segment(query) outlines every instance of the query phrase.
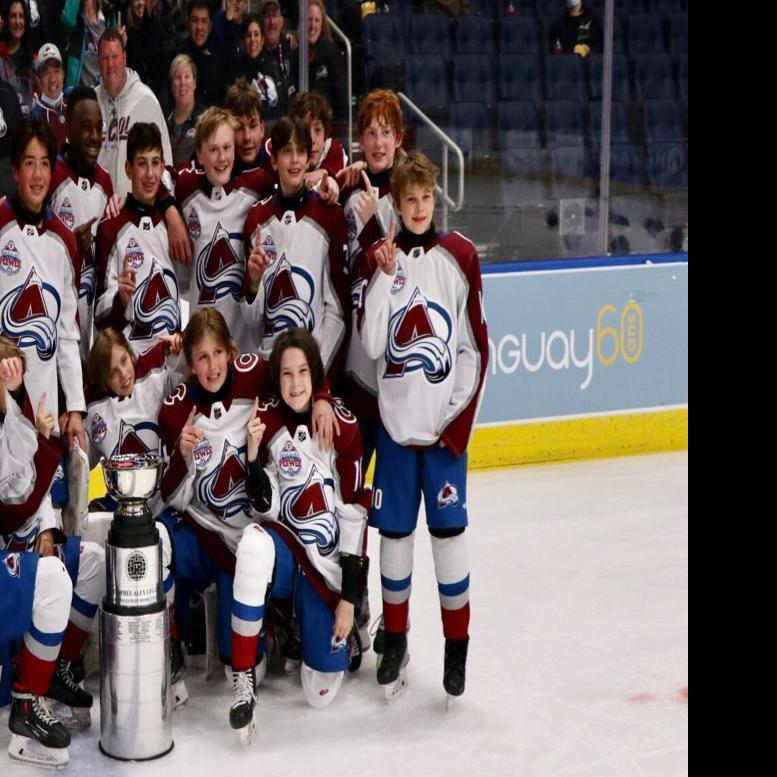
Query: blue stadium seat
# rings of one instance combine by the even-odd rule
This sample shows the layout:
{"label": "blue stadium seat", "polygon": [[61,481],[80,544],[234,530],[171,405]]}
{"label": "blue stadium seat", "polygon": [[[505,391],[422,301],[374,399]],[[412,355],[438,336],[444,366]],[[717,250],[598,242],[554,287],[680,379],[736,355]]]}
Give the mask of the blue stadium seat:
{"label": "blue stadium seat", "polygon": [[533,100],[538,102],[542,101],[542,88],[539,65],[535,54],[511,54],[509,55],[501,55],[499,59],[499,88],[500,98],[504,100]]}
{"label": "blue stadium seat", "polygon": [[443,56],[447,62],[451,57],[451,36],[450,23],[447,16],[442,14],[413,14],[410,18],[408,26],[408,35],[410,51],[415,54],[434,54]]}
{"label": "blue stadium seat", "polygon": [[688,13],[678,13],[670,16],[668,25],[669,43],[669,50],[672,55],[688,54],[688,40],[689,36],[688,23]]}
{"label": "blue stadium seat", "polygon": [[627,18],[629,52],[632,57],[647,53],[661,53],[666,51],[664,40],[662,18],[656,15],[638,15]]}
{"label": "blue stadium seat", "polygon": [[667,16],[674,13],[680,13],[686,10],[686,6],[684,0],[648,0],[648,12],[664,16]]}
{"label": "blue stadium seat", "polygon": [[540,148],[539,118],[536,103],[529,101],[511,101],[499,103],[497,113],[497,129],[501,149],[516,148]]}
{"label": "blue stadium seat", "polygon": [[450,104],[449,119],[449,129],[448,133],[462,149],[466,156],[472,157],[487,154],[491,149],[491,135],[490,112],[487,105],[482,102],[471,102],[457,103]]}
{"label": "blue stadium seat", "polygon": [[365,53],[366,57],[375,61],[377,65],[396,64],[401,63],[405,55],[404,41],[405,37],[401,15],[397,14],[370,14],[364,19],[363,30]]}
{"label": "blue stadium seat", "polygon": [[547,199],[546,181],[547,173],[542,152],[535,148],[513,148],[505,151],[502,156],[502,164],[503,174],[501,178],[502,203],[505,208],[514,208],[528,202],[537,202]]}
{"label": "blue stadium seat", "polygon": [[546,90],[546,96],[548,100],[582,100],[586,95],[583,60],[575,54],[561,54],[559,55],[550,55],[546,60],[545,78]]}
{"label": "blue stadium seat", "polygon": [[491,58],[486,55],[474,55],[470,54],[457,56],[453,63],[453,91],[454,99],[459,102],[480,102],[484,101],[489,105],[494,105],[496,101],[496,88]]}
{"label": "blue stadium seat", "polygon": [[675,79],[671,59],[668,54],[648,53],[638,57],[635,62],[634,79],[636,97],[640,100],[663,99],[676,99]]}
{"label": "blue stadium seat", "polygon": [[509,53],[538,53],[542,48],[540,40],[540,29],[536,20],[531,17],[515,16],[502,18],[500,26],[500,52],[504,54]]}
{"label": "blue stadium seat", "polygon": [[492,55],[495,49],[494,40],[493,21],[489,18],[478,16],[464,16],[457,19],[455,31],[455,43],[457,54],[485,54]]}
{"label": "blue stadium seat", "polygon": [[[631,101],[632,97],[630,82],[629,63],[625,54],[613,53],[613,60],[612,99],[627,103]],[[603,54],[591,54],[589,58],[589,95],[592,100],[601,100],[603,85]]]}
{"label": "blue stadium seat", "polygon": [[645,188],[646,183],[645,178],[645,153],[642,145],[630,143],[613,143],[610,147],[610,181],[633,187]]}
{"label": "blue stadium seat", "polygon": [[537,0],[536,5],[536,16],[541,19],[552,19],[559,16],[566,11],[565,5],[557,0]]}
{"label": "blue stadium seat", "polygon": [[[611,143],[627,143],[631,142],[627,119],[626,109],[623,103],[612,101]],[[602,102],[590,102],[589,107],[590,140],[592,147],[598,148],[600,144],[602,127]]]}
{"label": "blue stadium seat", "polygon": [[650,187],[655,191],[665,191],[688,190],[688,162],[687,143],[656,142],[647,144],[647,174]]}
{"label": "blue stadium seat", "polygon": [[412,55],[405,58],[405,87],[408,97],[426,112],[432,112],[439,116],[441,111],[446,108],[450,98],[449,94],[446,63],[441,55]]}
{"label": "blue stadium seat", "polygon": [[585,197],[593,194],[594,188],[594,180],[586,175],[586,164],[585,151],[583,146],[561,146],[550,149],[549,155],[551,179],[550,184],[550,198]]}
{"label": "blue stadium seat", "polygon": [[680,57],[677,62],[678,86],[679,94],[682,99],[688,101],[688,56],[687,54]]}
{"label": "blue stadium seat", "polygon": [[665,141],[685,141],[685,136],[680,105],[676,102],[667,100],[649,100],[644,102],[644,133],[646,142]]}
{"label": "blue stadium seat", "polygon": [[473,16],[474,15],[492,17],[493,9],[493,0],[470,0],[467,15]]}
{"label": "blue stadium seat", "polygon": [[556,101],[545,101],[545,123],[547,143],[549,147],[560,146],[582,146],[584,140],[582,106],[581,102],[569,100],[560,100]]}
{"label": "blue stadium seat", "polygon": [[645,14],[646,10],[645,0],[617,0],[614,4],[614,11],[616,16],[625,17],[632,17],[630,16]]}

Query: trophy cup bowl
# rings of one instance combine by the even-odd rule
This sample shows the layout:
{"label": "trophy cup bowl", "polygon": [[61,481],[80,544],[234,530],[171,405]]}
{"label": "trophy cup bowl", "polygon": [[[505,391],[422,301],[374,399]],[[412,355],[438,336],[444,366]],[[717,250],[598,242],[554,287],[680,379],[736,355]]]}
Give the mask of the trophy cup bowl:
{"label": "trophy cup bowl", "polygon": [[160,456],[152,454],[121,454],[102,461],[104,480],[109,494],[119,503],[129,501],[145,501],[151,498],[159,489],[161,478],[163,461]]}

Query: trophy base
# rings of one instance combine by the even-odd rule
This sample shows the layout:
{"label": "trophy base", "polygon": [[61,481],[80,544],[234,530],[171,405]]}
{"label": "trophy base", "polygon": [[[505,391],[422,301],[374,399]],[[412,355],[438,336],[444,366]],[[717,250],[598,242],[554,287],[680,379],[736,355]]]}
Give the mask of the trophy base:
{"label": "trophy base", "polygon": [[99,743],[99,749],[102,754],[107,756],[114,760],[125,762],[144,762],[156,760],[169,754],[174,748],[174,741],[167,750],[156,755],[139,758],[129,758],[113,754],[104,749],[101,740]]}

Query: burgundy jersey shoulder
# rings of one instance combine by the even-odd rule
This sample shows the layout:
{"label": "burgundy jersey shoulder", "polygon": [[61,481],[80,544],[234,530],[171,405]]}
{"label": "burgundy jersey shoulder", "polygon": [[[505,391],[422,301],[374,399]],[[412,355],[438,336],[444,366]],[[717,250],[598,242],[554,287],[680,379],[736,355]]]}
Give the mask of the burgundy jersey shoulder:
{"label": "burgundy jersey shoulder", "polygon": [[235,399],[261,397],[264,392],[267,378],[267,362],[254,353],[246,353],[238,357],[233,363],[233,385],[230,393]]}
{"label": "burgundy jersey shoulder", "polygon": [[273,194],[275,183],[275,178],[262,167],[256,167],[242,173],[231,181],[231,186],[232,190],[243,189],[253,193],[261,200]]}
{"label": "burgundy jersey shoulder", "polygon": [[452,231],[440,233],[437,237],[437,244],[455,258],[465,273],[470,269],[473,262],[478,261],[477,250],[473,242],[457,231]]}
{"label": "burgundy jersey shoulder", "polygon": [[95,170],[93,185],[100,186],[108,199],[110,199],[113,195],[113,184],[109,174],[105,168],[98,163]]}
{"label": "burgundy jersey shoulder", "polygon": [[136,381],[140,380],[146,376],[151,372],[164,366],[167,355],[168,346],[166,342],[161,341],[143,353],[137,358],[135,366],[135,377]]}
{"label": "burgundy jersey shoulder", "polygon": [[335,175],[346,166],[346,156],[344,148],[340,141],[333,137],[329,139],[330,143],[326,154],[319,166],[319,167],[327,170],[330,174]]}
{"label": "burgundy jersey shoulder", "polygon": [[4,229],[9,223],[16,221],[16,216],[7,199],[0,207],[0,230]]}
{"label": "burgundy jersey shoulder", "polygon": [[75,180],[74,172],[70,166],[64,158],[60,156],[56,160],[49,187],[49,192],[48,197],[51,198],[63,184],[70,180]]}
{"label": "burgundy jersey shoulder", "polygon": [[303,216],[308,216],[322,227],[328,236],[332,237],[332,232],[335,228],[345,224],[345,217],[343,207],[339,204],[328,204],[323,202],[317,193],[311,191],[308,202],[303,208]]}
{"label": "burgundy jersey shoulder", "polygon": [[269,197],[251,206],[246,219],[246,226],[245,233],[247,236],[251,234],[257,225],[261,225],[267,222],[274,214],[273,201],[273,197]]}
{"label": "burgundy jersey shoulder", "polygon": [[352,450],[355,438],[360,438],[360,431],[358,421],[356,417],[346,406],[342,399],[335,397],[332,401],[333,410],[340,428],[340,433],[335,436],[334,446],[337,453],[340,454]]}
{"label": "burgundy jersey shoulder", "polygon": [[80,269],[80,261],[76,263],[78,255],[78,246],[74,235],[68,228],[60,218],[49,209],[47,212],[47,217],[44,228],[61,239],[69,253],[71,258],[76,266]]}
{"label": "burgundy jersey shoulder", "polygon": [[181,205],[201,188],[201,183],[205,174],[191,167],[178,172],[175,189],[176,199]]}

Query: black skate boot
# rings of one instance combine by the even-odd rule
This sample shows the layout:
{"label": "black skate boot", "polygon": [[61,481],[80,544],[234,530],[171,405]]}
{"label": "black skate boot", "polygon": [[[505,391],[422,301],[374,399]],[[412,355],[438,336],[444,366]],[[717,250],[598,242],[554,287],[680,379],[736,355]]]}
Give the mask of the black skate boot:
{"label": "black skate boot", "polygon": [[94,698],[74,681],[70,668],[70,662],[61,657],[57,659],[56,668],[45,696],[53,701],[52,710],[55,716],[59,718],[67,728],[88,729],[91,725],[91,710]]}
{"label": "black skate boot", "polygon": [[364,651],[361,639],[361,633],[356,624],[354,624],[349,639],[350,656],[349,671],[352,673],[358,671],[361,665]]}
{"label": "black skate boot", "polygon": [[189,697],[185,682],[186,670],[181,640],[170,640],[170,660],[171,678],[172,698],[173,708],[177,709],[183,706],[187,702]]}
{"label": "black skate boot", "polygon": [[86,671],[83,657],[81,656],[70,663],[70,673],[74,682],[78,684],[82,683],[85,679],[86,675]]}
{"label": "black skate boot", "polygon": [[238,732],[243,747],[248,746],[255,730],[255,723],[253,719],[253,713],[256,701],[256,680],[255,669],[252,667],[245,671],[233,671],[232,676],[234,701],[229,714],[230,726]]}
{"label": "black skate boot", "polygon": [[465,675],[469,638],[458,640],[446,639],[445,645],[443,685],[449,696],[457,697],[463,695],[465,688]]}
{"label": "black skate boot", "polygon": [[69,732],[49,711],[43,698],[21,690],[14,690],[9,725],[12,734],[8,749],[11,758],[23,762],[53,768],[63,768],[69,761],[68,746],[71,740]]}
{"label": "black skate boot", "polygon": [[387,701],[392,701],[402,693],[407,685],[407,677],[406,666],[409,660],[409,655],[407,649],[407,637],[406,633],[399,634],[386,632],[385,637],[385,651],[377,671],[377,683],[385,687],[385,696]]}

